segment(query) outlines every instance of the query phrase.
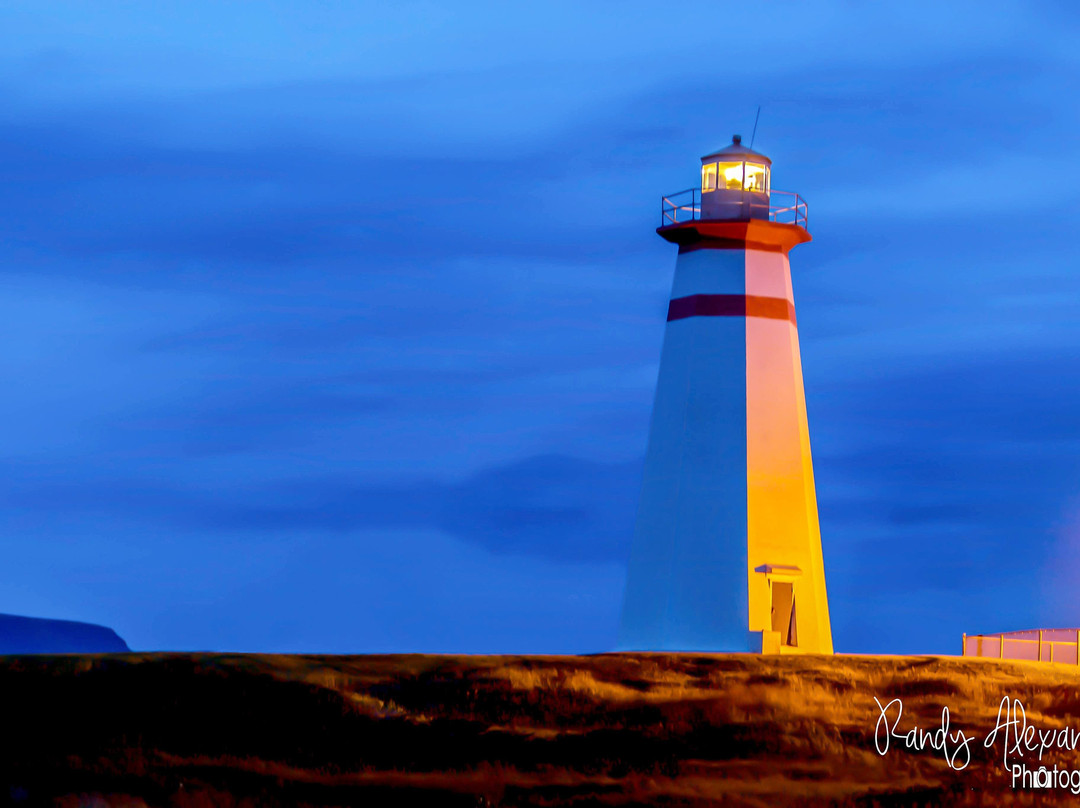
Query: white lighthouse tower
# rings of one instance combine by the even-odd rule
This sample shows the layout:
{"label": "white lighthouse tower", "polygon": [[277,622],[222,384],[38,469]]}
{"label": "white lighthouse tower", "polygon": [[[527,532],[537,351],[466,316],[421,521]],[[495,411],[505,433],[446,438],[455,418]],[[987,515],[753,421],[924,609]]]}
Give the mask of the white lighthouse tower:
{"label": "white lighthouse tower", "polygon": [[788,253],[793,246],[811,240],[806,228],[806,204],[796,195],[770,190],[771,160],[747,148],[736,135],[730,145],[702,158],[701,186],[663,199],[660,235],[679,247],[668,314],[620,628],[619,647],[624,650],[758,651],[768,653],[833,653],[797,330]]}

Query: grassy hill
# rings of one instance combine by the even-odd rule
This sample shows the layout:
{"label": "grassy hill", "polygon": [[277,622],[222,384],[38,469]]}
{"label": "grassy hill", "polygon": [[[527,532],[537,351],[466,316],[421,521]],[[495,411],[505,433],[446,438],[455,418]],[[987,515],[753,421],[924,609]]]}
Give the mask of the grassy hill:
{"label": "grassy hill", "polygon": [[[995,725],[1002,696],[1021,699],[1029,722],[1040,728],[1080,727],[1080,667],[933,657],[758,657],[749,655],[617,654],[583,657],[401,656],[287,656],[207,654],[121,654],[0,657],[0,805],[216,806],[533,805],[971,805],[1040,804],[1048,790],[1014,791],[1002,763],[1003,743],[986,750],[982,741]],[[896,738],[884,757],[875,750],[876,698],[904,701],[898,731],[938,729],[945,705],[951,712],[951,728],[973,736],[970,766],[954,772],[937,749],[909,750]],[[1080,751],[1050,750],[1042,765],[1080,768]],[[1022,759],[1035,769],[1040,764],[1031,753]]]}

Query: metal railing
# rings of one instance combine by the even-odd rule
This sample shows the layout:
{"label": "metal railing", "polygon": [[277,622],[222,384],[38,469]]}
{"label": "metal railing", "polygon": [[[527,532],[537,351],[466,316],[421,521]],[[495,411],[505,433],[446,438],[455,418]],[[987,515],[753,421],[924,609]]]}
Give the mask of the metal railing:
{"label": "metal railing", "polygon": [[679,224],[699,219],[700,214],[699,189],[695,187],[662,197],[662,222],[661,227]]}
{"label": "metal railing", "polygon": [[[699,220],[701,216],[701,193],[700,188],[694,187],[662,197],[662,220],[661,227],[671,226]],[[806,229],[808,211],[806,202],[798,193],[776,190],[771,190],[768,221],[800,225]],[[774,205],[772,199],[780,195],[784,204]]]}
{"label": "metal railing", "polygon": [[[798,193],[776,190],[771,190],[770,195],[770,221],[781,222],[799,225],[807,229],[807,215],[808,211],[806,202]],[[772,205],[773,198],[777,195],[784,197],[787,205]]]}
{"label": "metal railing", "polygon": [[1008,632],[986,635],[963,635],[963,656],[1062,663],[1076,665],[1080,664],[1080,629],[1069,628],[1065,629],[1045,629]]}

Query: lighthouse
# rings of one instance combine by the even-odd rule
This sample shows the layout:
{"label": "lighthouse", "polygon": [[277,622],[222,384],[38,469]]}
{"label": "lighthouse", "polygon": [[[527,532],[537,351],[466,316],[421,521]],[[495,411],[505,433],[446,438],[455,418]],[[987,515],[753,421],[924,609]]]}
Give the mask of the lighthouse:
{"label": "lighthouse", "polygon": [[805,202],[796,194],[771,190],[771,159],[744,146],[737,134],[731,144],[702,158],[700,186],[663,198],[660,235],[678,247],[620,625],[620,650],[753,651],[764,653],[829,653],[833,652],[789,256],[792,247],[809,241]]}

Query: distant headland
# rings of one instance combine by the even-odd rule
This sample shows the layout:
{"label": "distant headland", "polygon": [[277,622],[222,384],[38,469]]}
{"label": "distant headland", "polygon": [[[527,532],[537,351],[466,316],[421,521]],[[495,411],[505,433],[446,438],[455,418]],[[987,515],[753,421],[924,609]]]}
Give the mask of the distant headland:
{"label": "distant headland", "polygon": [[49,619],[0,614],[0,655],[24,654],[75,653],[118,653],[131,651],[125,641],[113,630],[104,626],[75,621]]}

